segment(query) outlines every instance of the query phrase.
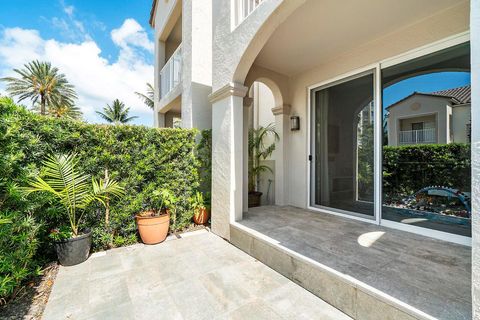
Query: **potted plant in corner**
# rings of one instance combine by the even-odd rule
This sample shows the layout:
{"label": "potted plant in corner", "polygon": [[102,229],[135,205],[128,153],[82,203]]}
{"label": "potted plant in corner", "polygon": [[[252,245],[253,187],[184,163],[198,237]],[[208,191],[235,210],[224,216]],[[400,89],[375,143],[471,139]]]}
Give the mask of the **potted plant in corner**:
{"label": "potted plant in corner", "polygon": [[210,217],[210,200],[208,194],[204,197],[200,191],[196,191],[195,195],[190,199],[190,204],[193,209],[194,213],[193,218],[194,223],[198,225],[203,225],[207,223]]}
{"label": "potted plant in corner", "polygon": [[52,230],[50,236],[54,241],[58,259],[61,264],[65,266],[71,266],[84,262],[88,257],[90,250],[92,238],[90,230],[81,228],[82,218],[86,208],[93,202],[98,201],[105,206],[105,196],[115,197],[123,195],[123,188],[114,180],[107,179],[98,181],[86,174],[79,172],[77,168],[78,160],[75,154],[69,154],[67,155],[51,155],[43,162],[44,168],[43,178],[38,176],[34,179],[29,181],[29,187],[23,188],[27,195],[33,192],[46,192],[52,194],[65,209],[69,224]]}
{"label": "potted plant in corner", "polygon": [[143,211],[139,213],[135,217],[139,233],[143,243],[148,244],[156,244],[164,241],[168,234],[170,222],[170,210],[174,210],[174,206],[176,199],[170,191],[166,189],[159,190],[156,190],[151,193],[147,199],[144,199],[143,207]]}
{"label": "potted plant in corner", "polygon": [[249,161],[248,166],[248,207],[255,207],[260,206],[260,201],[262,194],[259,190],[261,172],[269,171],[273,173],[271,168],[261,163],[262,160],[266,160],[273,152],[275,149],[275,142],[279,140],[279,137],[275,130],[275,125],[272,123],[265,127],[261,126],[257,129],[251,128],[248,134],[248,157]]}

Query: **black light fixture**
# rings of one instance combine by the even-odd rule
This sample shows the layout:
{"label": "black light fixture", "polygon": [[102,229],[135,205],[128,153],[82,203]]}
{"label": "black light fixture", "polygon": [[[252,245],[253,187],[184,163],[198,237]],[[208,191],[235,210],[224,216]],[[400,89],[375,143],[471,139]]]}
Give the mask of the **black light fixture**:
{"label": "black light fixture", "polygon": [[291,127],[291,131],[296,131],[300,130],[300,121],[299,116],[291,116],[290,119]]}

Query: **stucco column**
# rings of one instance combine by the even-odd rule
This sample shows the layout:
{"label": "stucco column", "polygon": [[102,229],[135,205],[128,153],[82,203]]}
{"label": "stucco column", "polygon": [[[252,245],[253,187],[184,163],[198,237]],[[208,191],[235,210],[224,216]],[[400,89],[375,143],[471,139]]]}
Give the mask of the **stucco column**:
{"label": "stucco column", "polygon": [[275,204],[282,206],[287,204],[287,186],[286,182],[287,173],[286,168],[287,170],[287,149],[289,125],[289,118],[291,107],[285,104],[271,109],[275,117],[275,127],[280,139],[276,144],[275,169]]}
{"label": "stucco column", "polygon": [[154,127],[163,127],[165,126],[160,124],[165,122],[159,119],[160,113],[158,112],[160,97],[160,78],[159,74],[165,63],[165,43],[159,39],[160,35],[156,32],[155,39],[155,61],[158,62],[154,64],[154,123]]}
{"label": "stucco column", "polygon": [[250,108],[253,104],[253,99],[246,96],[243,100],[243,107],[244,105],[243,112],[243,207],[243,212],[248,212],[248,159],[248,138],[249,124],[248,119]]}
{"label": "stucco column", "polygon": [[471,48],[471,115],[472,119],[471,124],[472,170],[472,297],[473,319],[480,319],[480,220],[478,215],[480,214],[480,0],[471,0],[470,16]]}
{"label": "stucco column", "polygon": [[157,128],[164,128],[165,126],[165,114],[159,112],[155,112],[154,122],[154,126]]}
{"label": "stucco column", "polygon": [[216,234],[228,240],[230,239],[230,223],[234,221],[241,220],[242,216],[243,188],[243,146],[244,142],[243,135],[243,118],[244,114],[243,99],[248,89],[243,85],[236,83],[230,83],[210,95],[210,100],[212,103],[212,209],[212,231]]}

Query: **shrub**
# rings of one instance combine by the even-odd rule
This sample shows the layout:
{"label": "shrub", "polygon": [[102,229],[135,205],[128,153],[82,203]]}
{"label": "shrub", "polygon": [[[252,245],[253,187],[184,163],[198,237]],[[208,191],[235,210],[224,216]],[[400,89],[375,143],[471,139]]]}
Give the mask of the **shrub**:
{"label": "shrub", "polygon": [[211,172],[212,156],[212,130],[203,130],[201,133],[201,138],[199,143],[197,147],[197,157],[200,163],[200,168],[199,172],[200,180],[200,188],[203,192],[207,193],[211,193],[211,178],[212,170]]}
{"label": "shrub", "polygon": [[470,166],[470,145],[466,144],[453,143],[449,144],[418,145],[394,147],[389,146],[384,147],[383,170],[383,192],[388,196],[402,196],[409,195],[425,187],[434,185],[450,187],[469,192],[471,183]]}
{"label": "shrub", "polygon": [[0,214],[0,220],[5,219],[4,223],[0,223],[0,299],[6,299],[9,297],[14,297],[20,287],[19,285],[25,280],[40,273],[39,263],[34,259],[38,246],[37,236],[40,226],[32,217],[19,212],[12,212],[2,211]]}
{"label": "shrub", "polygon": [[[99,205],[89,207],[85,222],[93,230],[94,250],[106,248],[112,244],[116,246],[127,245],[137,241],[136,225],[133,216],[142,209],[141,199],[146,197],[155,190],[170,189],[178,199],[176,221],[171,223],[172,230],[181,229],[190,223],[193,213],[189,206],[188,200],[199,187],[198,161],[195,152],[197,131],[184,129],[155,129],[142,126],[120,125],[95,125],[68,119],[57,119],[36,115],[23,108],[16,105],[9,98],[0,98],[0,169],[2,173],[0,180],[0,195],[5,194],[9,185],[25,186],[27,180],[38,173],[41,167],[41,163],[48,155],[75,152],[79,158],[79,169],[97,179],[103,178],[104,170],[108,169],[110,177],[117,180],[125,189],[126,196],[110,203],[110,227],[107,231],[104,219],[104,209]],[[39,254],[51,253],[51,242],[45,237],[50,229],[61,225],[62,208],[54,206],[51,196],[44,194],[33,194],[27,199],[19,195],[17,199],[2,204],[2,212],[9,208],[14,208],[24,216],[32,216],[40,226],[38,233]]]}

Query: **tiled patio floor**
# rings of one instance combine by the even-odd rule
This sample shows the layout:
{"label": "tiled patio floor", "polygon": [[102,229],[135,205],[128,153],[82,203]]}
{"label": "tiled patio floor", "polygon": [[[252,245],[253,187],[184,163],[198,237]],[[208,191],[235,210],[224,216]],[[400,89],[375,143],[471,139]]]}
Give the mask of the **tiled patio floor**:
{"label": "tiled patio floor", "polygon": [[272,239],[280,245],[355,279],[428,314],[439,319],[463,320],[471,319],[471,248],[410,233],[383,227],[333,215],[291,207],[264,206],[266,207],[250,208],[239,223]]}
{"label": "tiled patio floor", "polygon": [[130,247],[116,249],[93,255],[85,263],[71,267],[61,267],[54,285],[43,319],[202,319],[334,319],[338,320],[350,318],[315,296],[218,237],[206,231],[198,231],[180,239],[173,239],[154,246],[137,245]]}

